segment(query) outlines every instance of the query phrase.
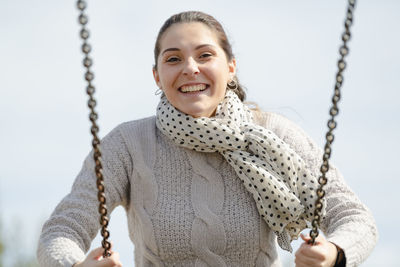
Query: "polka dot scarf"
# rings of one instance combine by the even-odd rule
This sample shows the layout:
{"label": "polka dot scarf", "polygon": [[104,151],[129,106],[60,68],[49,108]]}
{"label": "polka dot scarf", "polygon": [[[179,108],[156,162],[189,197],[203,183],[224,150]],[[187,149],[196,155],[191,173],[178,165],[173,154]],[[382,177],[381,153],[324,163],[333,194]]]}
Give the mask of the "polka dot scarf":
{"label": "polka dot scarf", "polygon": [[253,123],[251,111],[243,104],[234,92],[227,90],[226,96],[217,108],[215,116],[210,118],[205,117],[194,118],[179,111],[163,96],[157,108],[157,118],[156,123],[161,132],[173,140],[177,145],[200,152],[220,152],[231,166],[232,166],[245,187],[253,196],[259,213],[268,225],[277,234],[279,247],[292,252],[290,243],[293,239],[297,239],[300,233],[312,219],[316,197],[315,191],[317,186],[317,179],[306,169],[304,161],[290,147],[271,131]]}

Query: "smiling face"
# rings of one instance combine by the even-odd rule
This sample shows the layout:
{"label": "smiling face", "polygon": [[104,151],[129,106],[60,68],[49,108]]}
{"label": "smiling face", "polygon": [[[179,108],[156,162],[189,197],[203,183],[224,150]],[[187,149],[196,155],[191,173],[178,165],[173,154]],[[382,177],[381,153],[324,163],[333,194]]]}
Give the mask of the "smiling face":
{"label": "smiling face", "polygon": [[160,44],[160,54],[157,60],[157,69],[153,69],[154,78],[158,86],[162,89],[170,103],[179,110],[194,117],[209,117],[214,115],[217,105],[224,99],[227,83],[231,80],[235,73],[236,63],[234,59],[229,62],[224,51],[219,45],[217,35],[207,26],[199,22],[193,22],[189,23],[178,23],[171,26],[163,35]]}

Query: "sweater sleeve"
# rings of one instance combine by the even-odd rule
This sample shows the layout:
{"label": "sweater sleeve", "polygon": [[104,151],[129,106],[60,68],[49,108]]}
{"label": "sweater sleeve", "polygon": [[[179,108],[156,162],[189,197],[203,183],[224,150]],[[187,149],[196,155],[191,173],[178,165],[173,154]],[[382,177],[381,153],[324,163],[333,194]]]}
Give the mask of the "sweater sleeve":
{"label": "sweater sleeve", "polygon": [[[326,215],[321,222],[321,229],[327,237],[327,240],[335,244],[344,250],[347,264],[345,266],[359,266],[371,253],[378,239],[378,234],[374,218],[369,210],[358,198],[345,182],[340,172],[334,165],[330,163],[327,175],[328,182],[324,189],[326,193],[325,197],[327,202],[326,211]],[[318,177],[320,176],[320,167],[322,163],[322,149],[316,145],[314,141],[297,125],[284,117],[280,115],[271,113],[264,113],[263,116],[264,123],[294,149],[303,159],[306,163],[307,167]]]}
{"label": "sweater sleeve", "polygon": [[[81,170],[75,180],[69,194],[62,199],[43,226],[37,249],[37,256],[40,266],[45,267],[71,267],[75,262],[82,261],[85,257],[85,253],[89,250],[91,243],[100,228],[99,219],[97,194],[96,177],[94,170],[93,150],[85,160]],[[129,179],[132,169],[132,162],[123,139],[117,127],[106,136],[102,141],[100,147],[102,154],[102,160],[108,216],[116,206],[122,205],[126,208],[127,203],[129,203]]]}

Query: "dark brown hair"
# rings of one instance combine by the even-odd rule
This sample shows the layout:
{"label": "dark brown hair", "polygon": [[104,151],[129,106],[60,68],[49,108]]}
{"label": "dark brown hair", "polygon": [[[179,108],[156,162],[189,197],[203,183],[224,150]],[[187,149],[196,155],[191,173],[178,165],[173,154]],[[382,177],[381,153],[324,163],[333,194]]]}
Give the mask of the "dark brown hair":
{"label": "dark brown hair", "polygon": [[[222,26],[215,18],[210,15],[197,11],[187,11],[173,15],[169,19],[165,21],[158,34],[156,41],[154,50],[154,54],[155,62],[154,69],[157,69],[157,60],[160,53],[160,43],[162,36],[168,28],[174,24],[179,23],[185,23],[198,22],[202,23],[207,26],[216,33],[219,43],[219,44],[224,51],[229,62],[234,59],[232,48],[225,32]],[[243,86],[239,83],[238,79],[235,74],[233,78],[238,86],[231,86],[227,85],[227,89],[233,90],[237,94],[241,101],[244,101],[246,97]]]}

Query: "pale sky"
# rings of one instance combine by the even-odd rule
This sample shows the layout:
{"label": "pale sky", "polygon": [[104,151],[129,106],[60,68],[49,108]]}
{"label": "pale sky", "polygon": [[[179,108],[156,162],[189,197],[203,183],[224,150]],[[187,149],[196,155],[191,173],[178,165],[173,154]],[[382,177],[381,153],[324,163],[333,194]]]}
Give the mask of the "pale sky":
{"label": "pale sky", "polygon": [[[88,8],[90,36],[89,43],[93,45],[95,83],[97,92],[100,132],[101,137],[122,122],[153,115],[159,98],[153,94],[157,88],[152,77],[153,49],[157,33],[163,22],[172,14],[187,10],[200,10],[215,16],[223,25],[231,40],[237,60],[239,78],[248,90],[248,100],[257,102],[263,109],[283,114],[299,124],[322,146],[327,121],[345,12],[346,1],[309,0],[301,1],[274,1],[260,0],[238,1],[139,1],[115,1],[91,0]],[[68,193],[85,157],[90,149],[89,125],[83,76],[82,58],[77,20],[78,12],[73,1],[27,0],[0,0],[0,216],[8,233],[15,231],[17,220],[19,234],[24,237],[29,252],[34,252],[41,225],[62,198]],[[350,186],[371,210],[377,222],[380,239],[372,255],[362,266],[376,266],[384,260],[386,266],[394,266],[398,263],[400,211],[397,197],[400,184],[398,170],[400,126],[400,30],[400,1],[366,0],[358,2],[346,73],[335,141],[333,148],[333,161],[339,168]],[[127,236],[125,215],[119,207],[111,216],[111,236],[125,266],[133,266],[133,248]],[[101,246],[99,241],[94,241],[93,247]]]}

